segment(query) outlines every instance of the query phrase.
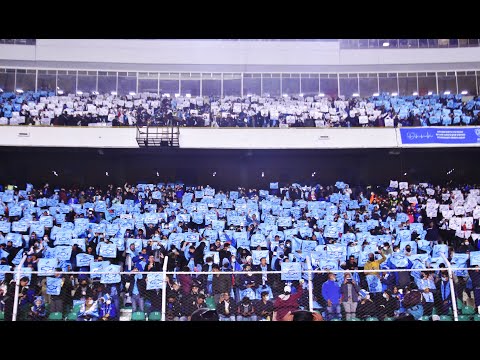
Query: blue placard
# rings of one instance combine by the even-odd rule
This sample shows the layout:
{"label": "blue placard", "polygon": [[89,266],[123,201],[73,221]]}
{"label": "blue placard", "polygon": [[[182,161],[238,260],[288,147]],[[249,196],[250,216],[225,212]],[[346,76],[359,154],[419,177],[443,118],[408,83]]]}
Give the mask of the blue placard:
{"label": "blue placard", "polygon": [[316,246],[318,245],[316,241],[312,241],[304,240],[303,239],[301,247],[302,253],[309,253],[315,250]]}
{"label": "blue placard", "polygon": [[9,216],[12,217],[17,216],[21,217],[22,215],[22,208],[20,206],[16,205],[9,207]]}
{"label": "blue placard", "polygon": [[[470,128],[466,127],[452,127],[444,128],[428,127],[426,128],[400,128],[401,139],[403,144],[430,144],[434,143],[451,144],[473,144],[480,143],[480,127],[474,127]],[[430,122],[432,122],[432,118],[430,118]]]}
{"label": "blue placard", "polygon": [[[93,273],[101,272],[110,265],[110,261],[94,261],[90,262],[90,272],[95,272]],[[101,277],[101,274],[91,274],[90,276],[92,279]]]}
{"label": "blue placard", "polygon": [[42,215],[39,219],[41,225],[52,228],[53,226],[53,216],[44,216]]}
{"label": "blue placard", "polygon": [[474,266],[476,265],[480,266],[480,251],[473,251],[471,252],[470,253],[470,266]]}
{"label": "blue placard", "polygon": [[151,272],[147,274],[146,283],[146,290],[149,290],[162,289],[163,285],[163,273],[155,273]]}
{"label": "blue placard", "polygon": [[14,232],[26,232],[28,228],[28,223],[27,223],[24,221],[16,221],[12,223],[12,229],[10,229]]}
{"label": "blue placard", "polygon": [[338,260],[326,258],[327,259],[322,258],[318,260],[318,268],[322,270],[338,270]]}
{"label": "blue placard", "polygon": [[279,217],[277,221],[277,226],[287,227],[291,227],[292,225],[292,221],[291,217]]}
{"label": "blue placard", "polygon": [[5,238],[7,242],[8,241],[12,241],[12,246],[16,248],[16,247],[20,247],[23,246],[23,239],[21,234],[17,233],[8,233]]}
{"label": "blue placard", "polygon": [[435,258],[440,257],[443,261],[443,257],[441,255],[442,252],[444,254],[447,259],[448,257],[448,246],[445,244],[438,244],[433,246],[432,258]]}
{"label": "blue placard", "polygon": [[261,246],[262,247],[267,247],[267,242],[265,236],[261,234],[253,234],[251,237],[250,246],[253,247]]}
{"label": "blue placard", "polygon": [[346,245],[342,244],[327,244],[326,246],[327,250],[327,254],[330,259],[334,259],[342,261],[345,261],[347,252]]}
{"label": "blue placard", "polygon": [[90,263],[94,261],[94,256],[89,254],[84,253],[80,253],[76,255],[76,263],[77,267],[83,267],[90,266]]}
{"label": "blue placard", "polygon": [[106,267],[102,268],[101,272],[108,272],[104,274],[101,274],[101,278],[100,282],[103,284],[107,284],[118,283],[121,281],[120,270],[120,266],[118,265],[109,265]]}
{"label": "blue placard", "polygon": [[11,230],[11,223],[8,221],[0,221],[0,231],[4,233],[5,234],[10,232]]}
{"label": "blue placard", "polygon": [[0,265],[0,281],[1,281],[5,280],[5,272],[12,270],[10,269],[12,268],[8,265]]}
{"label": "blue placard", "polygon": [[116,258],[117,252],[117,247],[115,243],[105,243],[103,242],[99,244],[99,255],[105,258]]}
{"label": "blue placard", "polygon": [[301,278],[302,271],[301,267],[301,263],[297,262],[282,262],[281,265],[281,280],[284,281],[291,281],[300,280]]}
{"label": "blue placard", "polygon": [[408,265],[408,259],[406,255],[400,252],[394,252],[389,258],[389,262],[390,262],[398,268],[406,268]]}
{"label": "blue placard", "polygon": [[56,258],[60,261],[66,261],[70,260],[72,250],[71,246],[56,246],[54,249],[54,253]]}
{"label": "blue placard", "polygon": [[37,263],[38,273],[39,276],[50,276],[54,275],[55,269],[56,268],[58,264],[58,260],[55,258],[40,258]]}

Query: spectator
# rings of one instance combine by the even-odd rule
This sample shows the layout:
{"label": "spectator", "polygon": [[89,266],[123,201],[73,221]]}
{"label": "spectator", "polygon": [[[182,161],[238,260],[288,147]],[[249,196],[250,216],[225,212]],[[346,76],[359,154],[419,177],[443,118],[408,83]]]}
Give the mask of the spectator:
{"label": "spectator", "polygon": [[370,295],[366,290],[362,289],[361,289],[359,293],[360,302],[358,303],[356,313],[356,317],[361,319],[364,320],[369,317],[374,317],[378,316],[378,312],[373,302],[370,297]]}
{"label": "spectator", "polygon": [[87,296],[85,303],[82,304],[79,310],[77,317],[77,321],[97,321],[99,317],[98,301],[94,301],[94,300],[92,296]]}
{"label": "spectator", "polygon": [[219,304],[217,304],[216,309],[219,316],[220,321],[236,321],[236,317],[235,314],[237,311],[237,306],[234,299],[231,298],[229,293],[225,292],[221,298]]}
{"label": "spectator", "polygon": [[[357,283],[352,277],[350,273],[346,272],[344,276],[344,281],[340,288],[341,296],[341,303],[345,311],[345,320],[350,320],[356,317],[356,310],[358,302],[358,296],[361,289]],[[328,307],[327,310],[328,313]]]}
{"label": "spectator", "polygon": [[333,272],[328,274],[328,279],[322,286],[322,294],[323,298],[327,301],[326,320],[328,321],[334,319],[341,319],[341,293],[339,284],[336,281],[336,276]]}
{"label": "spectator", "polygon": [[290,285],[287,285],[284,287],[283,294],[281,294],[275,299],[274,306],[273,321],[289,321],[291,318],[291,313],[296,310],[298,310],[298,301],[301,296],[303,292],[302,284],[304,283],[302,278],[297,288],[297,292],[295,294],[291,294],[292,289]]}

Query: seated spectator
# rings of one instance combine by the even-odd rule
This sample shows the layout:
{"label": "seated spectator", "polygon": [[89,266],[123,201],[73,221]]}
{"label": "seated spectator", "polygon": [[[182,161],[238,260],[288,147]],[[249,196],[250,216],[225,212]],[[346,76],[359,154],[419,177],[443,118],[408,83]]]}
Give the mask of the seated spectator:
{"label": "seated spectator", "polygon": [[34,321],[41,321],[46,320],[47,316],[47,313],[44,300],[42,296],[37,296],[34,301],[34,305],[30,308],[30,311],[28,315],[28,319]]}
{"label": "seated spectator", "polygon": [[376,308],[374,303],[370,297],[370,293],[363,289],[361,289],[359,293],[360,302],[358,303],[356,311],[356,317],[361,319],[363,320],[369,317],[377,317],[378,315],[378,311]]}
{"label": "seated spectator", "polygon": [[237,310],[237,321],[256,321],[257,319],[255,313],[255,308],[253,304],[251,299],[245,296],[242,300],[238,305]]}

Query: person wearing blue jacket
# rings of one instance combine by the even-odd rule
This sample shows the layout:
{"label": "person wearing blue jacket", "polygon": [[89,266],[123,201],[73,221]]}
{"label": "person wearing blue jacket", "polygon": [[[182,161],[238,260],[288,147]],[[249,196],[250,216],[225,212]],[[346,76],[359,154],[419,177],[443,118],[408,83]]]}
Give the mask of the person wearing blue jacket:
{"label": "person wearing blue jacket", "polygon": [[103,321],[108,321],[117,320],[117,312],[115,304],[113,303],[111,298],[109,294],[107,292],[101,299],[100,297],[99,318]]}
{"label": "person wearing blue jacket", "polygon": [[322,295],[327,303],[327,307],[326,316],[327,321],[336,318],[341,319],[341,308],[340,304],[341,298],[341,293],[339,284],[336,281],[336,276],[333,272],[328,274],[328,279],[322,286]]}

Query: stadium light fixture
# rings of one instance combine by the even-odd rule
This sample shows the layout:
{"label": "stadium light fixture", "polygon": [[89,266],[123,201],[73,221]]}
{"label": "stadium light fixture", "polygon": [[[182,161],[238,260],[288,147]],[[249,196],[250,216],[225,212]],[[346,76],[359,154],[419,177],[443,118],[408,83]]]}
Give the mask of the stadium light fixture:
{"label": "stadium light fixture", "polygon": [[467,92],[469,91],[465,90],[461,92],[462,95],[466,95],[469,93]]}
{"label": "stadium light fixture", "polygon": [[59,95],[63,95],[64,94],[63,90],[58,90],[57,93]]}
{"label": "stadium light fixture", "polygon": [[390,43],[388,42],[383,42],[382,46],[385,47],[389,47],[390,45]]}
{"label": "stadium light fixture", "polygon": [[159,176],[159,172],[157,170],[156,175],[158,178]]}
{"label": "stadium light fixture", "polygon": [[414,96],[418,96],[418,92],[413,92],[412,96],[413,95]]}
{"label": "stadium light fixture", "polygon": [[359,97],[359,94],[357,93],[353,93],[353,95],[351,96],[355,97]]}
{"label": "stadium light fixture", "polygon": [[398,93],[396,92],[394,92],[390,95],[394,96],[398,96]]}
{"label": "stadium light fixture", "polygon": [[450,91],[446,90],[448,91],[444,91],[444,95],[450,95]]}
{"label": "stadium light fixture", "polygon": [[83,95],[83,92],[81,91],[77,91],[76,94],[79,95]]}
{"label": "stadium light fixture", "polygon": [[316,174],[316,172],[313,172],[311,176],[314,177]]}
{"label": "stadium light fixture", "polygon": [[16,89],[16,92],[20,94],[24,92],[22,89]]}
{"label": "stadium light fixture", "polygon": [[115,91],[111,91],[110,94],[114,96],[117,96],[117,92]]}
{"label": "stadium light fixture", "polygon": [[133,91],[130,91],[129,94],[131,96],[133,96],[137,94]]}
{"label": "stadium light fixture", "polygon": [[379,93],[377,92],[375,93],[373,93],[374,98],[375,97],[378,97],[379,95]]}
{"label": "stadium light fixture", "polygon": [[189,93],[187,93],[186,96],[187,98],[191,98],[191,94]]}
{"label": "stadium light fixture", "polygon": [[53,171],[52,172],[54,176],[58,176],[58,174],[55,170]]}
{"label": "stadium light fixture", "polygon": [[262,170],[261,177],[264,177],[264,172]]}
{"label": "stadium light fixture", "polygon": [[108,170],[106,173],[105,171],[105,175],[108,176],[109,176]]}
{"label": "stadium light fixture", "polygon": [[0,88],[0,92],[3,92],[3,90],[4,89]]}
{"label": "stadium light fixture", "polygon": [[402,175],[406,176],[407,174],[407,172],[406,172]]}
{"label": "stadium light fixture", "polygon": [[216,172],[213,172],[212,176],[215,177],[216,176]]}
{"label": "stadium light fixture", "polygon": [[433,93],[434,92],[430,91],[428,93],[429,96],[433,95]]}

